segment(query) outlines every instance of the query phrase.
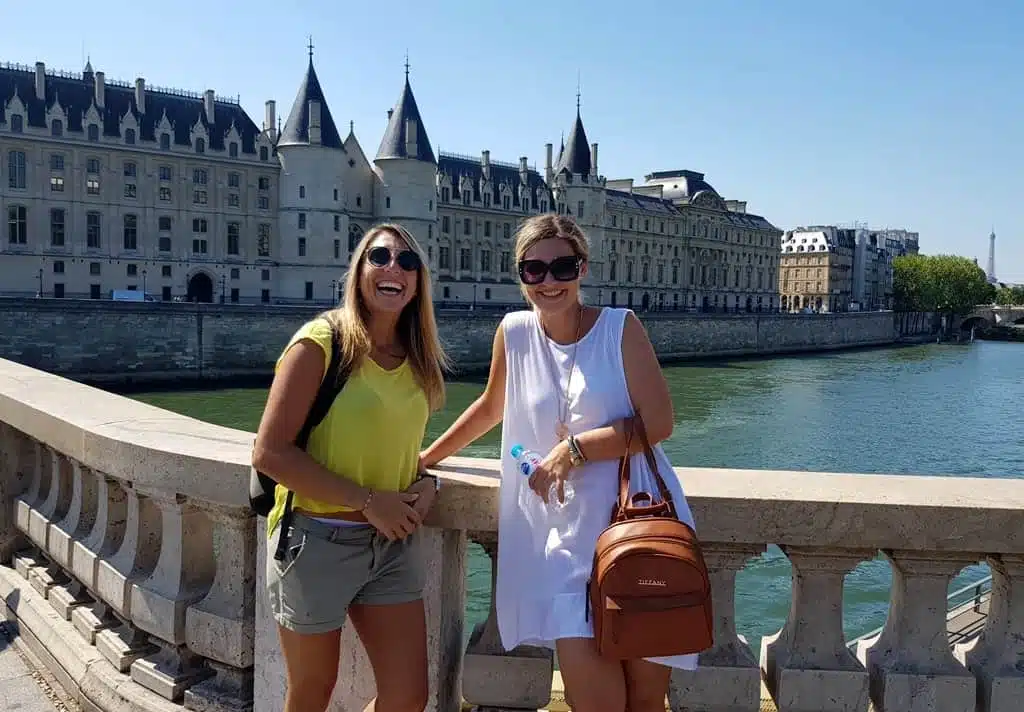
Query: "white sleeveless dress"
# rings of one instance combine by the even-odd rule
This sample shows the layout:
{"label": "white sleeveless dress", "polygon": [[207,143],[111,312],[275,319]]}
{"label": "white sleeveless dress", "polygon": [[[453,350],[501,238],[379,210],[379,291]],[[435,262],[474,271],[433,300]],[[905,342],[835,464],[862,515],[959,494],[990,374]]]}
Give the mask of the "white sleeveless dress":
{"label": "white sleeveless dress", "polygon": [[[557,444],[556,430],[575,345],[559,345],[546,336],[534,311],[510,312],[503,320],[507,370],[502,440],[496,598],[499,632],[506,651],[522,644],[552,647],[559,638],[593,637],[592,623],[586,615],[587,586],[597,539],[607,525],[617,495],[618,459],[587,463],[569,476],[575,493],[562,512],[550,511],[536,495],[520,504],[520,491],[527,488],[527,478],[519,472],[509,450],[517,443],[544,456]],[[570,383],[568,424],[570,432],[579,433],[633,415],[622,359],[622,335],[628,309],[603,308],[593,328],[578,342],[574,372]],[[694,525],[681,485],[660,445],[653,449],[682,521]],[[648,659],[671,667],[695,670],[697,654]],[[633,473],[647,473],[643,454],[636,454],[631,464]],[[656,496],[657,490],[647,482],[633,483],[634,491],[641,485]]]}

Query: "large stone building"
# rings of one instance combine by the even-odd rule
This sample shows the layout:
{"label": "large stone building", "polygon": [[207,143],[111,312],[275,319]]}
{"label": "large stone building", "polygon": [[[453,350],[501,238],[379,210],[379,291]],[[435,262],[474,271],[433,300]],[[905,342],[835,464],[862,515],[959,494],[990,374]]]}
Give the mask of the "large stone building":
{"label": "large stone building", "polygon": [[856,249],[855,230],[839,228],[832,226],[812,226],[788,231],[783,235],[781,249],[780,282],[781,306],[783,311],[849,312],[853,293],[854,256]]}
{"label": "large stone building", "polygon": [[783,235],[781,251],[780,286],[782,309],[786,311],[808,310],[823,312],[858,310],[874,311],[892,308],[893,290],[893,259],[898,256],[918,253],[918,234],[900,230],[872,230],[861,227],[809,226],[788,231]]}
{"label": "large stone building", "polygon": [[597,144],[589,144],[579,111],[558,156],[547,143],[543,175],[524,156],[514,163],[447,153],[435,154],[407,77],[373,160],[363,150],[351,126],[343,139],[317,77],[312,57],[282,128],[271,100],[259,128],[234,99],[195,93],[108,81],[90,66],[75,74],[11,65],[0,66],[0,209],[7,220],[7,239],[0,243],[0,293],[104,298],[116,290],[144,291],[154,298],[276,303],[327,302],[335,298],[354,243],[375,223],[391,219],[407,225],[427,249],[436,277],[436,299],[452,305],[514,304],[521,300],[512,262],[512,238],[523,217],[549,211],[571,215],[582,224],[593,246],[587,289],[589,301],[652,308],[758,311],[778,309],[779,230],[762,217],[747,213],[745,201],[724,200],[697,171],[656,171],[635,187],[632,180],[609,180],[598,173]]}

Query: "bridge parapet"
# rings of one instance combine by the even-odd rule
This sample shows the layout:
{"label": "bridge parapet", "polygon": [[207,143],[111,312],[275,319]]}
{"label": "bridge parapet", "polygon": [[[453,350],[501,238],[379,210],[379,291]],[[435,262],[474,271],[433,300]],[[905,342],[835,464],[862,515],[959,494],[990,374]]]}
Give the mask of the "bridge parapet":
{"label": "bridge parapet", "polygon": [[1024,323],[1024,306],[1018,305],[979,305],[972,313],[962,318],[959,323],[960,329],[970,329],[972,325],[989,327],[999,325],[1019,323]]}
{"label": "bridge parapet", "polygon": [[[250,434],[203,423],[0,359],[0,591],[26,642],[36,647],[64,684],[98,710],[280,710],[283,696],[283,669],[263,591],[264,535],[246,506]],[[680,468],[711,569],[715,609],[715,646],[701,655],[697,671],[672,673],[671,708],[738,712],[759,710],[761,676],[780,710],[865,710],[869,697],[881,711],[975,709],[1000,712],[1019,709],[1024,677],[1017,663],[1024,654],[1024,481]],[[553,667],[551,652],[528,648],[504,652],[497,635],[494,608],[463,648],[467,543],[475,538],[492,557],[496,553],[497,505],[496,462],[454,457],[436,471],[447,480],[426,528],[431,710],[454,712],[463,703],[501,709],[536,710],[549,704]],[[782,629],[754,650],[735,628],[736,575],[771,544],[778,544],[793,566],[790,614]],[[892,567],[893,585],[884,632],[849,651],[843,629],[843,577],[881,552]],[[987,560],[995,575],[990,614],[980,638],[952,649],[946,634],[946,594],[951,580],[963,567]],[[348,630],[333,710],[361,710],[373,693],[366,655]]]}

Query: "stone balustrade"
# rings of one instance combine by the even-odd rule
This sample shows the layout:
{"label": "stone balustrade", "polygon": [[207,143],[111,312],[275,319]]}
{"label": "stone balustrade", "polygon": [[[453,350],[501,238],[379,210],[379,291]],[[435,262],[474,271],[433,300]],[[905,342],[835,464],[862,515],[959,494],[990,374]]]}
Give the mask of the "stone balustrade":
{"label": "stone balustrade", "polygon": [[[263,589],[265,552],[263,525],[246,509],[251,434],[203,423],[0,359],[0,592],[22,638],[89,710],[279,710],[284,693],[283,668]],[[668,702],[674,710],[749,712],[758,710],[762,680],[780,711],[865,711],[871,701],[878,712],[1010,712],[1024,695],[1024,481],[681,468],[713,581],[716,642],[693,672],[674,671]],[[550,651],[526,647],[507,652],[500,645],[494,612],[471,632],[464,630],[467,545],[476,540],[492,558],[496,554],[497,490],[494,461],[454,458],[437,468],[446,483],[424,531],[430,563],[426,593],[431,711],[454,712],[463,703],[485,709],[536,710],[549,704],[554,665]],[[792,563],[791,611],[783,627],[754,650],[735,628],[736,574],[770,544],[777,544]],[[892,565],[893,581],[888,618],[882,633],[850,650],[843,632],[843,581],[850,570],[880,554]],[[989,615],[980,637],[952,648],[946,630],[946,594],[951,580],[965,565],[987,561],[995,577]],[[373,681],[364,653],[351,631],[346,631],[333,710],[359,711],[373,695]]]}

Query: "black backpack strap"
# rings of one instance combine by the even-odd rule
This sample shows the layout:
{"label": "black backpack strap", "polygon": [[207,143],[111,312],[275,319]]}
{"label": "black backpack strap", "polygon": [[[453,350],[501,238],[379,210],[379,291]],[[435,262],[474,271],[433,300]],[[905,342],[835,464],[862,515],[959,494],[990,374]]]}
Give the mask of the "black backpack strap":
{"label": "black backpack strap", "polygon": [[[295,444],[305,450],[312,430],[323,421],[337,396],[343,388],[348,376],[341,371],[341,347],[338,332],[332,328],[332,342],[331,359],[305,421],[296,437]],[[282,516],[279,524],[280,532],[274,556],[275,560],[282,560],[288,544],[288,537],[293,517],[292,505],[295,493],[288,489]]]}

